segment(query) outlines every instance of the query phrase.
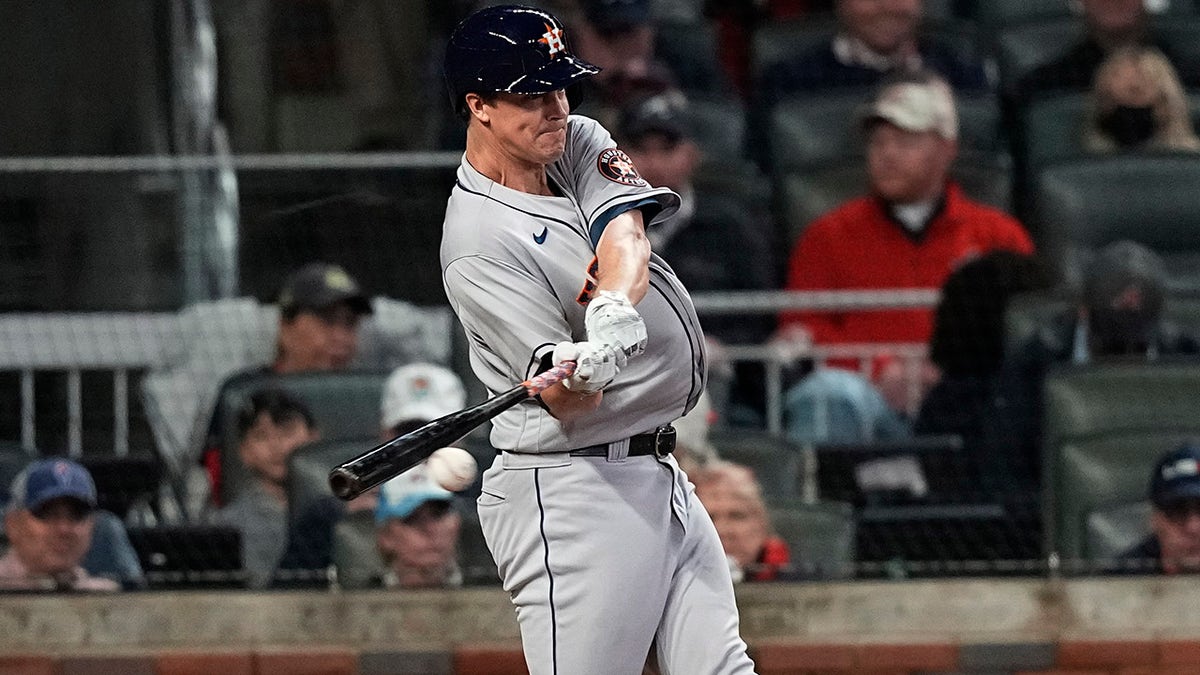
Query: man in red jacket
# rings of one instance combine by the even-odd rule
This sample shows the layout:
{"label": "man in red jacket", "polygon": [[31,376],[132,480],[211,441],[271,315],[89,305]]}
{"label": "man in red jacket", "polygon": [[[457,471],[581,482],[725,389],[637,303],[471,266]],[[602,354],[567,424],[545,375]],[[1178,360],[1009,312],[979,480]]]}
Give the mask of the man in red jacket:
{"label": "man in red jacket", "polygon": [[[952,270],[967,261],[995,248],[1031,255],[1035,246],[1021,224],[1008,214],[968,199],[948,175],[957,152],[958,120],[952,91],[944,79],[930,72],[916,71],[895,77],[884,83],[866,109],[861,122],[867,139],[867,167],[871,193],[850,201],[819,218],[805,230],[790,257],[787,286],[788,290],[883,290],[940,288]],[[927,342],[932,330],[933,312],[931,308],[889,311],[787,312],[781,318],[781,338],[809,340],[816,344]],[[876,382],[887,397],[901,368],[876,367]],[[891,405],[907,408],[912,401],[900,402],[889,396]]]}

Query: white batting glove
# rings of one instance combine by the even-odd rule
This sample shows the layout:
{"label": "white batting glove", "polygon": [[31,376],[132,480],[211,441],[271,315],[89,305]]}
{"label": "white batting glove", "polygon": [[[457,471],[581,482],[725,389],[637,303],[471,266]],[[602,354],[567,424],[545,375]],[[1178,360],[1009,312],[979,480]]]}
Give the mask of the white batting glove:
{"label": "white batting glove", "polygon": [[624,367],[627,358],[639,355],[645,351],[647,340],[647,333],[644,321],[625,294],[617,291],[601,291],[589,301],[585,314],[585,326],[589,342],[612,346],[618,354],[618,367]]}
{"label": "white batting glove", "polygon": [[616,350],[610,346],[587,342],[560,342],[556,346],[552,355],[552,362],[557,365],[565,361],[576,361],[576,368],[573,374],[563,381],[564,387],[576,393],[587,394],[599,392],[615,378],[619,370]]}

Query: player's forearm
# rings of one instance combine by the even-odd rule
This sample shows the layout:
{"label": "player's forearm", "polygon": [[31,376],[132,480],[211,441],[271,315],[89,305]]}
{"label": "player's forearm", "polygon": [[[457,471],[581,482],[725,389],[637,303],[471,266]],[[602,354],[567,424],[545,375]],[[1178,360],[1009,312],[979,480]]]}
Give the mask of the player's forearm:
{"label": "player's forearm", "polygon": [[649,278],[648,264],[651,250],[649,241],[645,235],[642,212],[638,209],[632,209],[617,216],[608,223],[597,245],[598,272],[597,277],[598,290],[621,291],[635,305],[643,298],[648,288]]}
{"label": "player's forearm", "polygon": [[599,406],[603,396],[603,392],[588,394],[577,393],[565,388],[561,383],[548,389],[541,394],[542,401],[556,419],[565,422],[595,411]]}

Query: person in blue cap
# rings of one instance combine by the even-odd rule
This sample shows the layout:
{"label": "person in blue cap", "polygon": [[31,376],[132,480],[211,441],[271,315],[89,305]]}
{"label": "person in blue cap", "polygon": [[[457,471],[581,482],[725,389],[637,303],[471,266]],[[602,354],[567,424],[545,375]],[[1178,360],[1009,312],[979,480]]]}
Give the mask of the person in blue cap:
{"label": "person in blue cap", "polygon": [[460,514],[454,510],[452,493],[439,486],[431,478],[422,464],[384,483],[381,489],[375,512],[376,530],[376,545],[386,567],[380,583],[387,588],[432,588],[462,586],[462,575],[457,557],[457,548],[462,520]]}
{"label": "person in blue cap", "polygon": [[30,590],[115,591],[121,587],[115,580],[90,575],[81,564],[92,542],[97,504],[97,491],[92,476],[82,465],[64,458],[52,458],[34,461],[14,479],[4,517],[5,530],[11,546],[0,560],[0,590]]}
{"label": "person in blue cap", "polygon": [[1171,574],[1200,572],[1200,443],[1191,441],[1162,456],[1156,464],[1150,480],[1149,495],[1152,506],[1150,521],[1152,534],[1120,557],[1123,567],[1140,569],[1144,571]]}

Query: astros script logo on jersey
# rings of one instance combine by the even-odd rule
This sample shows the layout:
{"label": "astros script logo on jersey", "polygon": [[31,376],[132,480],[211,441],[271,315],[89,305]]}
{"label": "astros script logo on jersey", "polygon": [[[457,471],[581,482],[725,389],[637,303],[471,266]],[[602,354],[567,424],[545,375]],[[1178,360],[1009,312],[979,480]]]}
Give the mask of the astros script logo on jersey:
{"label": "astros script logo on jersey", "polygon": [[603,176],[614,182],[632,186],[646,186],[647,182],[639,174],[631,159],[622,151],[616,148],[603,150],[598,157],[598,169]]}
{"label": "astros script logo on jersey", "polygon": [[547,30],[539,41],[546,44],[549,48],[549,55],[552,56],[565,49],[562,29],[555,28],[548,24],[544,24]]}

